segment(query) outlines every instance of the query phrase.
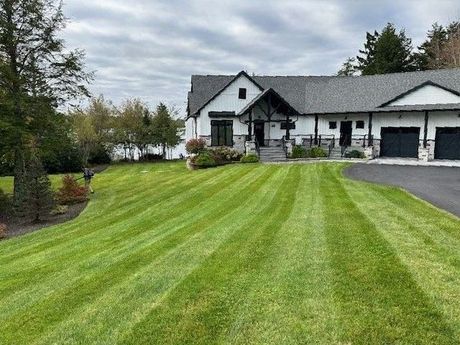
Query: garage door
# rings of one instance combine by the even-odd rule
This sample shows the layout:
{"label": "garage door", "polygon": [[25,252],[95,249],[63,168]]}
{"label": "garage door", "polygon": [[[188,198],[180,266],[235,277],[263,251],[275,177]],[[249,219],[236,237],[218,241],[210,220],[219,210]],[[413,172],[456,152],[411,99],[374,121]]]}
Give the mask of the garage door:
{"label": "garage door", "polygon": [[418,154],[420,127],[387,127],[381,129],[381,156],[388,157],[408,157],[417,158]]}
{"label": "garage door", "polygon": [[444,128],[436,128],[435,149],[435,159],[451,159],[460,160],[460,127],[448,127]]}

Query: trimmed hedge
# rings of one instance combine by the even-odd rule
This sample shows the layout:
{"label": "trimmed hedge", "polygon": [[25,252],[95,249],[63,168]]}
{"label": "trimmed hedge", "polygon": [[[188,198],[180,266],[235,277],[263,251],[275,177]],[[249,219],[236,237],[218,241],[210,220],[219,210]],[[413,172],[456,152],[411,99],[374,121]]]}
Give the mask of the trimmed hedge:
{"label": "trimmed hedge", "polygon": [[259,158],[254,154],[248,154],[250,155],[246,155],[242,157],[241,156],[240,162],[243,163],[255,163],[259,162]]}

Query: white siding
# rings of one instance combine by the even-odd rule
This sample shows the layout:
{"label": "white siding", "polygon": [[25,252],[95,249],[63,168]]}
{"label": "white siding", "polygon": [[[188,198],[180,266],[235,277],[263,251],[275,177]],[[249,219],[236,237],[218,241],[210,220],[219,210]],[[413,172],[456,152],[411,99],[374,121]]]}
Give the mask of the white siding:
{"label": "white siding", "polygon": [[[237,113],[243,109],[251,100],[261,93],[258,87],[254,83],[244,76],[241,76],[231,84],[218,96],[200,111],[199,119],[200,119],[198,127],[198,135],[207,136],[211,134],[211,120],[208,115],[209,112],[216,111],[233,111]],[[244,135],[248,133],[247,125],[241,124],[238,118],[234,117],[225,119],[233,120],[233,131],[234,135]],[[246,88],[247,92],[246,99],[239,99],[238,96],[239,88]]]}
{"label": "white siding", "polygon": [[381,139],[381,127],[420,127],[420,139],[423,139],[424,123],[424,119],[425,117],[424,112],[414,112],[412,113],[378,113],[373,115],[373,133],[374,139]]}
{"label": "white siding", "polygon": [[454,111],[448,112],[444,111],[444,112],[439,111],[439,112],[429,112],[428,133],[428,139],[433,140],[435,139],[436,127],[460,127],[460,115],[459,117],[460,112],[452,112]]}
{"label": "white siding", "polygon": [[[340,121],[352,121],[352,135],[357,136],[368,135],[368,114],[360,114],[352,115],[344,114],[342,115],[320,115],[318,121],[318,134],[335,135],[336,138],[340,137]],[[329,129],[329,121],[337,121],[337,129]],[[356,129],[356,121],[364,121],[364,129]],[[314,133],[314,118],[312,118],[313,124],[313,128],[311,133]]]}
{"label": "white siding", "polygon": [[427,85],[414,91],[395,101],[388,105],[395,106],[413,105],[434,104],[441,104],[460,103],[460,97],[451,92],[448,91],[433,85]]}

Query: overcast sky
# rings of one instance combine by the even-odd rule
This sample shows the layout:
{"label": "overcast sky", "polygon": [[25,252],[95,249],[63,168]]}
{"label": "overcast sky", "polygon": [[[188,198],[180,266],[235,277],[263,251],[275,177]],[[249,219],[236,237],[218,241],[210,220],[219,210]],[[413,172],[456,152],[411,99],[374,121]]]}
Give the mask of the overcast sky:
{"label": "overcast sky", "polygon": [[366,31],[380,30],[387,22],[392,22],[399,28],[405,28],[407,35],[413,39],[414,47],[420,43],[433,22],[444,24],[460,18],[460,0],[387,1],[383,0],[370,1],[334,0],[234,1],[126,0],[67,0],[64,9],[66,15],[71,21],[64,33],[68,48],[82,48],[87,52],[87,68],[96,72],[95,80],[90,88],[94,95],[102,93],[116,104],[128,97],[140,97],[152,107],[161,101],[174,106],[185,112],[187,92],[190,88],[190,75],[195,74],[235,74],[242,70],[261,75],[333,75],[348,56],[354,56],[363,45]]}

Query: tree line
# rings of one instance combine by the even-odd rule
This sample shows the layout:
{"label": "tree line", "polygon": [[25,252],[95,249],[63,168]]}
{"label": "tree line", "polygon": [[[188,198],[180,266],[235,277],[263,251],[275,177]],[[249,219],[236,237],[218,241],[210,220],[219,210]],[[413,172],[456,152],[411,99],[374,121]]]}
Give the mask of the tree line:
{"label": "tree line", "polygon": [[428,32],[425,41],[415,50],[412,44],[412,40],[406,35],[404,28],[398,31],[394,24],[389,23],[383,28],[381,32],[377,31],[373,33],[366,32],[366,39],[363,49],[359,50],[359,54],[355,57],[349,57],[343,64],[337,75],[340,76],[347,76],[359,74],[364,75],[383,74],[390,73],[452,68],[460,67],[460,21],[454,21],[446,26],[434,23]]}
{"label": "tree line", "polygon": [[140,160],[148,158],[149,148],[154,146],[161,149],[161,158],[166,158],[166,149],[176,147],[181,139],[180,134],[182,129],[185,125],[184,120],[179,118],[177,110],[162,103],[158,105],[154,111],[150,110],[147,104],[138,98],[127,99],[118,107],[114,106],[111,101],[106,101],[102,95],[97,98],[93,98],[87,108],[82,110],[76,110],[70,113],[69,117],[74,138],[82,155],[82,164],[95,163],[95,158],[99,157],[103,162],[105,156],[109,156],[117,147],[124,151],[124,160],[134,160],[134,150],[138,150]]}

